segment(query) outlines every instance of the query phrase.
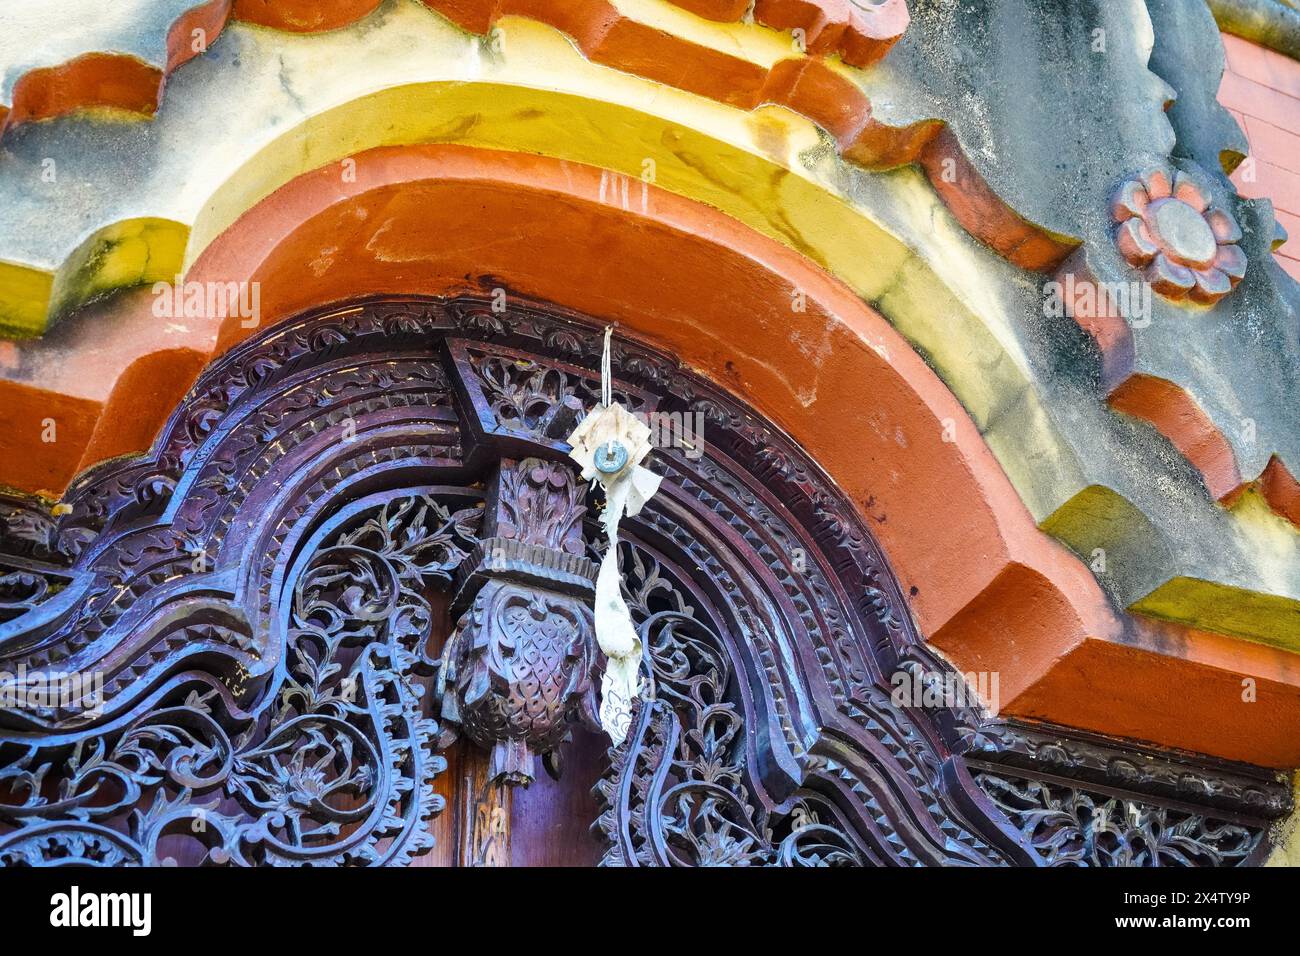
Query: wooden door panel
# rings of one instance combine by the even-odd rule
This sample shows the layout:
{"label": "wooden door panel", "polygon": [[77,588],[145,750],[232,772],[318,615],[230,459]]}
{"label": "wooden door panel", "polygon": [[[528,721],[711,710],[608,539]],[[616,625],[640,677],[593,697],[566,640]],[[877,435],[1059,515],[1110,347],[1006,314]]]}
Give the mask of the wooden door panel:
{"label": "wooden door panel", "polygon": [[[974,700],[929,691],[964,684],[918,634],[885,555],[848,502],[793,442],[743,404],[648,345],[616,339],[614,396],[630,410],[689,433],[690,440],[660,445],[648,463],[664,480],[648,507],[620,530],[625,594],[643,645],[645,688],[628,739],[611,754],[589,719],[601,661],[591,636],[589,593],[602,539],[591,521],[599,504],[567,470],[563,435],[599,395],[600,324],[543,304],[515,302],[504,316],[485,298],[372,300],[301,316],[241,343],[206,371],[149,454],[107,463],[77,481],[56,513],[39,500],[0,500],[0,672],[38,677],[65,672],[100,680],[91,690],[0,709],[0,865],[454,865],[464,861],[471,822],[489,819],[496,862],[520,865],[1231,865],[1260,859],[1271,823],[1291,810],[1290,790],[1271,772],[1069,731],[989,720]],[[558,783],[541,765],[559,760]]]}

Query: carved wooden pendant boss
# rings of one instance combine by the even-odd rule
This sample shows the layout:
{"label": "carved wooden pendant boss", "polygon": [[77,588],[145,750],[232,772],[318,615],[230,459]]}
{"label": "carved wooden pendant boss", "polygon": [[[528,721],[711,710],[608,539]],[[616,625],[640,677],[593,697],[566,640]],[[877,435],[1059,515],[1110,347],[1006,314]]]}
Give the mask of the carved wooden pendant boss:
{"label": "carved wooden pendant boss", "polygon": [[461,583],[451,606],[463,616],[444,651],[439,678],[444,744],[450,742],[450,732],[459,726],[477,744],[491,751],[488,779],[523,785],[532,781],[534,756],[543,755],[553,767],[572,720],[595,713],[593,674],[596,664],[591,604],[595,568],[586,557],[582,529],[585,489],[568,466],[536,457],[518,461],[503,459],[491,481],[482,538],[462,567]]}
{"label": "carved wooden pendant boss", "polygon": [[[0,864],[162,864],[178,834],[203,846],[200,862],[237,865],[401,865],[431,848],[431,817],[445,810],[433,787],[458,736],[486,754],[488,780],[502,786],[529,784],[539,758],[556,774],[576,724],[595,726],[602,658],[593,633],[592,596],[602,546],[599,504],[568,460],[564,438],[601,397],[597,325],[543,305],[496,315],[484,300],[370,302],[300,318],[236,347],[204,374],[148,455],[98,466],[72,486],[57,517],[33,500],[8,499],[0,512],[0,666],[18,693],[55,674],[98,676],[73,695],[28,695],[0,712]],[[615,340],[613,397],[633,414],[702,414],[707,431],[703,455],[660,446],[650,460],[664,481],[655,497],[618,529],[624,597],[643,649],[640,694],[626,739],[609,753],[596,826],[608,865],[1224,865],[1258,860],[1269,824],[1290,809],[1286,789],[1268,772],[1056,730],[988,720],[971,707],[901,706],[890,698],[891,676],[905,670],[924,683],[950,674],[918,637],[884,556],[840,494],[782,433],[656,351]],[[482,828],[500,836],[503,813],[492,811]]]}

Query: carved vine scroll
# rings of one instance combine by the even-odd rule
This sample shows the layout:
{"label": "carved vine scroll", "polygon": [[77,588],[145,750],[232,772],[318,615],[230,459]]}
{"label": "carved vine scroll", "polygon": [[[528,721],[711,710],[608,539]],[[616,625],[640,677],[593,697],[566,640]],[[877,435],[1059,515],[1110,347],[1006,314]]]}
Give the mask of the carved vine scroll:
{"label": "carved vine scroll", "polygon": [[[0,844],[0,860],[8,864],[97,860],[109,852],[113,862],[169,863],[169,836],[201,843],[205,861],[214,863],[331,865],[403,863],[429,846],[428,818],[441,807],[430,786],[446,762],[433,752],[436,724],[421,712],[417,674],[430,672],[419,644],[431,611],[419,592],[429,582],[446,581],[465,556],[481,511],[422,493],[365,504],[355,519],[324,539],[292,572],[282,676],[275,693],[255,693],[245,702],[238,695],[247,671],[236,669],[226,680],[202,672],[163,683],[145,707],[100,731],[32,737],[0,776],[22,800],[5,804],[4,815],[23,824]],[[191,641],[212,628],[173,631],[173,641]]]}
{"label": "carved vine scroll", "polygon": [[[596,324],[545,306],[517,305],[505,316],[472,298],[369,302],[303,316],[239,345],[204,374],[149,454],[100,466],[76,481],[56,514],[37,500],[6,500],[0,507],[0,689],[14,704],[0,708],[0,864],[402,865],[428,849],[444,746],[457,735],[490,752],[464,807],[464,863],[508,860],[509,781],[525,782],[538,755],[556,772],[569,729],[592,714],[590,596],[599,535],[590,498],[567,467],[562,439],[591,406],[601,343]],[[607,865],[1225,865],[1258,860],[1270,822],[1290,810],[1286,788],[1269,772],[1072,733],[989,721],[971,706],[900,706],[891,697],[891,676],[901,671],[936,682],[951,673],[916,634],[885,558],[848,503],[787,437],[662,354],[633,342],[615,341],[618,400],[640,414],[702,424],[702,432],[655,450],[661,492],[620,530],[626,597],[643,640],[645,689],[629,739],[610,755],[598,828]]]}

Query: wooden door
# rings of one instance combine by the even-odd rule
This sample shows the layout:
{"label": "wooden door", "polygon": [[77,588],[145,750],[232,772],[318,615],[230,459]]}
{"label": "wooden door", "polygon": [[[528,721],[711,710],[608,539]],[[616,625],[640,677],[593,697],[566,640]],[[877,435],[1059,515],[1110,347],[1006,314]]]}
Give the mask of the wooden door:
{"label": "wooden door", "polygon": [[[543,304],[514,304],[504,317],[485,299],[371,301],[300,316],[236,347],[205,373],[149,454],[108,463],[77,481],[56,513],[37,500],[0,501],[0,674],[17,675],[22,706],[0,707],[0,865],[89,864],[302,865],[1222,865],[1258,860],[1270,822],[1290,809],[1289,793],[1269,772],[985,717],[977,701],[941,692],[964,684],[919,636],[886,558],[851,504],[776,426],[664,355],[637,342],[614,341],[615,397],[629,410],[669,429],[649,462],[664,483],[648,507],[619,531],[624,592],[642,643],[644,688],[626,739],[613,748],[591,717],[602,661],[590,630],[592,577],[604,541],[594,519],[600,504],[570,469],[563,437],[599,397],[600,325]],[[95,679],[67,695],[60,674]]]}

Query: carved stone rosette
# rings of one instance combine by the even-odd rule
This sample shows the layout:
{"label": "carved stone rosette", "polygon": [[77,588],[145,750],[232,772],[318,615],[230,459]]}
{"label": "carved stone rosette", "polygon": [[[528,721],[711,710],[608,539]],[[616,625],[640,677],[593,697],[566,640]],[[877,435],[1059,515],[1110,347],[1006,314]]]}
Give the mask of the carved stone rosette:
{"label": "carved stone rosette", "polygon": [[1239,244],[1244,234],[1229,210],[1211,206],[1204,185],[1186,171],[1157,166],[1124,183],[1112,201],[1116,245],[1129,264],[1144,271],[1145,278],[1156,292],[1175,300],[1188,299],[1210,306],[1231,292],[1245,275],[1247,262]]}
{"label": "carved stone rosette", "polygon": [[596,657],[591,605],[595,567],[583,554],[584,490],[572,470],[563,464],[532,458],[502,461],[489,491],[483,538],[463,566],[451,608],[461,617],[443,653],[439,683],[445,742],[457,729],[490,752],[489,783],[528,784],[533,778],[534,756],[544,756],[551,771],[558,773],[558,748],[581,713],[594,713],[592,672]]}

